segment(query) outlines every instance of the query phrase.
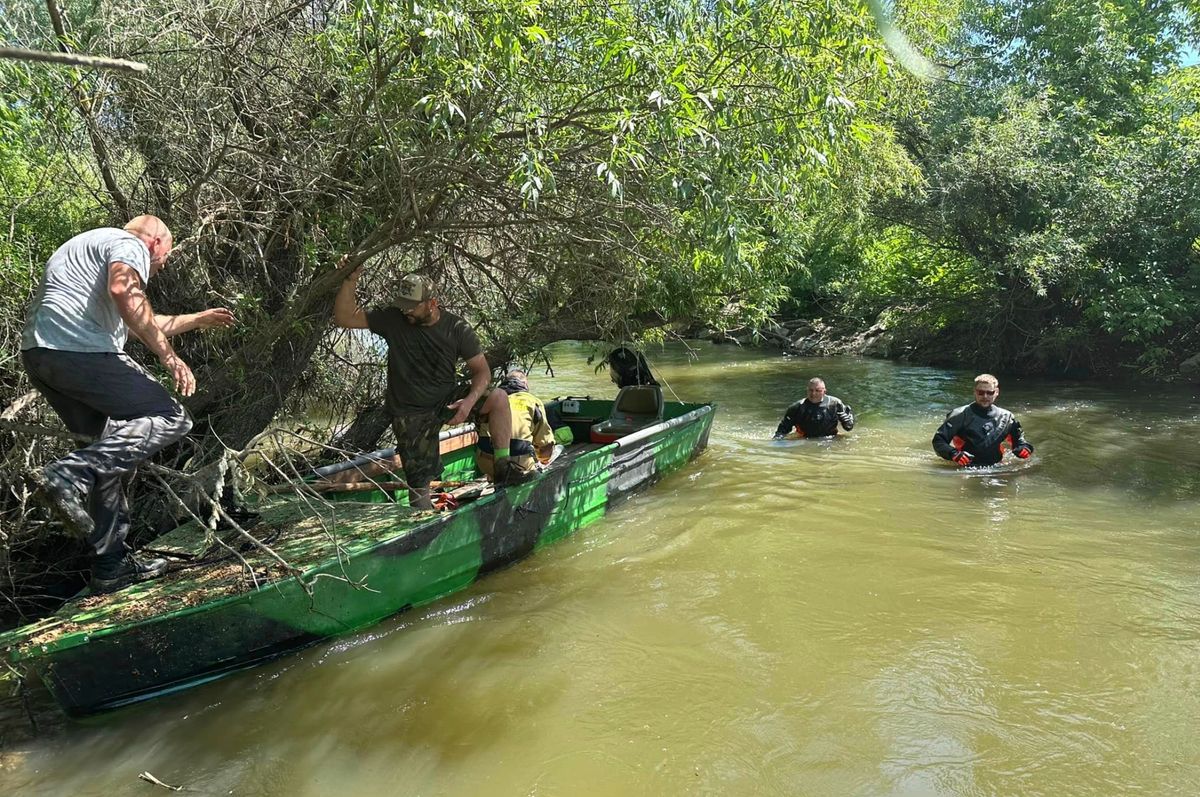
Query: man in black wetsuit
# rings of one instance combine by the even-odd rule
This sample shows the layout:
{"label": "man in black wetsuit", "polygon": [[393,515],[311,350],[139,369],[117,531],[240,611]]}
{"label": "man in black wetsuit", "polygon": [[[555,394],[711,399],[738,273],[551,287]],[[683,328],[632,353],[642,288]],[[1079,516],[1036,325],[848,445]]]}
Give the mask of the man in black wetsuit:
{"label": "man in black wetsuit", "polygon": [[782,438],[794,428],[799,436],[807,438],[835,436],[838,432],[837,428],[839,423],[848,432],[854,427],[854,418],[850,407],[837,398],[826,394],[826,386],[821,378],[812,378],[808,384],[806,398],[789,406],[774,435],[776,439]]}
{"label": "man in black wetsuit", "polygon": [[1027,459],[1033,452],[1033,446],[1024,438],[1020,424],[1010,412],[994,405],[999,392],[997,378],[989,374],[981,374],[974,379],[975,402],[952,410],[935,434],[932,441],[934,449],[939,456],[961,466],[989,466],[1001,462],[1006,447],[1010,447],[1017,457]]}

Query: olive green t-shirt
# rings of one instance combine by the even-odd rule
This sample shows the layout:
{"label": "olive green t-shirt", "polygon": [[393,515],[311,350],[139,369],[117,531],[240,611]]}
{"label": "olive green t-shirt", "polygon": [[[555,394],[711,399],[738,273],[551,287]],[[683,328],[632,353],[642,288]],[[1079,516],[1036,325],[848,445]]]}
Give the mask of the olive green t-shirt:
{"label": "olive green t-shirt", "polygon": [[441,310],[440,319],[430,327],[408,323],[403,312],[395,307],[375,308],[367,312],[368,329],[386,340],[388,351],[386,408],[394,415],[441,410],[458,383],[456,368],[459,359],[468,360],[482,353],[478,338],[471,327],[460,316]]}

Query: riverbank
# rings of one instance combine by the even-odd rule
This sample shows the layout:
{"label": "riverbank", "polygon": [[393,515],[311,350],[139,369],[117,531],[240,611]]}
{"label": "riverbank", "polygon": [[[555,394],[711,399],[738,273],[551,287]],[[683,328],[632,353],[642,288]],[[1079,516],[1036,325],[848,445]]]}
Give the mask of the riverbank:
{"label": "riverbank", "polygon": [[1014,354],[1001,345],[993,345],[976,332],[959,331],[949,326],[934,331],[906,321],[909,308],[897,308],[880,313],[873,323],[865,324],[841,317],[791,318],[784,316],[773,318],[756,328],[746,326],[725,330],[693,328],[688,335],[717,344],[776,350],[789,355],[816,357],[853,355],[932,367],[977,369],[983,366],[1014,375],[1080,379],[1097,378],[1148,378],[1162,383],[1200,383],[1200,353],[1174,357],[1173,366],[1158,370],[1141,368],[1134,361],[1139,353],[1112,341],[1095,340],[1085,356],[1064,356],[1056,342],[1027,341],[1024,350]]}

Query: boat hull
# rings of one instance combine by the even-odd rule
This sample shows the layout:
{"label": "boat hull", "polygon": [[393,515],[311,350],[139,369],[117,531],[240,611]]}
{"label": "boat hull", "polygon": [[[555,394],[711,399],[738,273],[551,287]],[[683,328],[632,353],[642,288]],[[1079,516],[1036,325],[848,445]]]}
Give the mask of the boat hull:
{"label": "boat hull", "polygon": [[107,710],[203,683],[328,638],[361,629],[393,615],[463,589],[482,576],[520,560],[537,549],[597,520],[631,493],[643,489],[688,462],[706,447],[715,407],[698,405],[694,410],[577,457],[562,468],[548,470],[532,482],[500,490],[358,552],[311,568],[305,575],[308,591],[296,579],[284,579],[245,593],[123,626],[101,629],[69,644],[46,646],[12,644],[20,632],[10,633],[9,658],[28,674],[40,677],[67,713],[76,716]]}

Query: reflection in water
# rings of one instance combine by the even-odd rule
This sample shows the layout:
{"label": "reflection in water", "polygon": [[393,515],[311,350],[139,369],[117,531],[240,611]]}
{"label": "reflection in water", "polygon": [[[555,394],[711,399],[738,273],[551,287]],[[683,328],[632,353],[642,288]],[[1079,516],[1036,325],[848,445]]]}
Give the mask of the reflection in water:
{"label": "reflection in water", "polygon": [[[702,458],[592,527],[446,601],[206,687],[13,745],[0,761],[0,792],[23,794],[146,794],[140,771],[211,794],[777,794],[1032,795],[1195,794],[1200,787],[1200,758],[1193,739],[1200,716],[1200,527],[1200,401],[1180,388],[1137,389],[1002,379],[1000,404],[1016,413],[1038,451],[1030,461],[962,472],[933,457],[929,440],[948,409],[968,401],[972,375],[861,359],[793,359],[702,344],[691,359],[681,346],[649,352],[669,395],[720,402],[710,449]],[[782,412],[817,375],[857,412],[856,430],[834,441],[770,441]],[[555,350],[556,377],[531,374],[541,395],[612,395],[612,386],[584,363],[588,347],[564,344]]]}

